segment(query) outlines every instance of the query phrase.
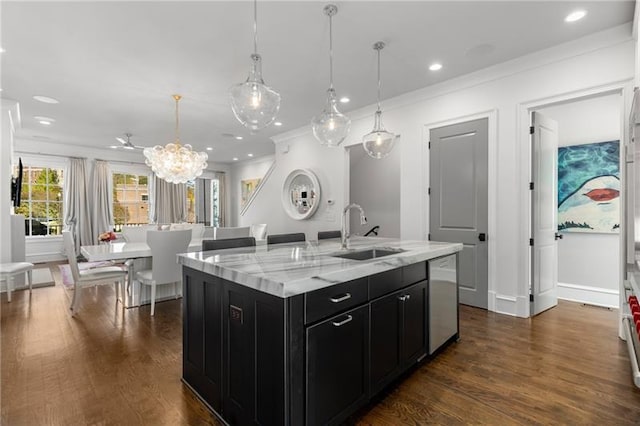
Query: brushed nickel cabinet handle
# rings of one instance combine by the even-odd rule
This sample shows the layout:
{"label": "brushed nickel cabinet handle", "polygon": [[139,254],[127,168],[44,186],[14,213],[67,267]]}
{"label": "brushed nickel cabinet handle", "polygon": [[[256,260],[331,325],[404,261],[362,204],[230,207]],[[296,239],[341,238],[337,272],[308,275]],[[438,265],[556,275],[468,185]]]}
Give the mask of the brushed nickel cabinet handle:
{"label": "brushed nickel cabinet handle", "polygon": [[344,295],[336,297],[332,297],[331,296],[330,301],[334,303],[338,303],[349,299],[351,298],[351,294],[349,293],[345,293]]}
{"label": "brushed nickel cabinet handle", "polygon": [[332,322],[332,323],[334,326],[339,327],[350,322],[353,318],[351,315],[347,315],[347,318],[343,320],[338,322],[336,321]]}
{"label": "brushed nickel cabinet handle", "polygon": [[403,302],[410,299],[410,295],[408,293],[407,295],[403,295],[398,297],[399,300]]}

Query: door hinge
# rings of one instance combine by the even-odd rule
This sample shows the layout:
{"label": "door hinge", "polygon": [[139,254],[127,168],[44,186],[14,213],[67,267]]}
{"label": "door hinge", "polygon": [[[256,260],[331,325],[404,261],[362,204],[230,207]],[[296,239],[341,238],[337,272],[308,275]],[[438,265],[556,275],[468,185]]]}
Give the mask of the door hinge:
{"label": "door hinge", "polygon": [[431,149],[431,143],[429,140],[428,145],[428,149]]}
{"label": "door hinge", "polygon": [[534,300],[534,295],[532,294],[530,294],[529,297],[530,302],[533,302]]}
{"label": "door hinge", "polygon": [[534,126],[530,126],[529,132],[531,133],[529,134],[534,134],[535,130]]}
{"label": "door hinge", "polygon": [[534,182],[530,182],[529,185],[529,190],[534,190]]}
{"label": "door hinge", "polygon": [[428,191],[428,195],[431,195],[431,189],[429,186]]}
{"label": "door hinge", "polygon": [[529,240],[529,245],[532,246],[534,245],[534,240],[535,239],[531,238]]}
{"label": "door hinge", "polygon": [[431,240],[431,236],[429,232],[428,237],[429,242]]}

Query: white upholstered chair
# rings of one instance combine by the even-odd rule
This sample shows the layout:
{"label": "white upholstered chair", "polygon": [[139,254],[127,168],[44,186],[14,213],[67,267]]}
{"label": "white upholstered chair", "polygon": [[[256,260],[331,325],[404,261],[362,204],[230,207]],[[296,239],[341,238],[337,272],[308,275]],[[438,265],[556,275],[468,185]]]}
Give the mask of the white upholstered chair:
{"label": "white upholstered chair", "polygon": [[127,269],[120,266],[109,266],[80,270],[79,269],[75,251],[75,246],[72,235],[70,231],[62,231],[65,250],[74,281],[74,293],[70,308],[73,316],[77,312],[80,300],[80,292],[83,287],[94,286],[98,284],[114,283],[114,287],[117,305],[118,301],[118,295],[123,289],[123,285],[127,275]]}
{"label": "white upholstered chair", "polygon": [[6,263],[0,264],[0,281],[6,281],[7,285],[7,296],[8,302],[11,302],[11,296],[14,286],[14,277],[18,275],[26,273],[27,275],[29,286],[29,291],[31,294],[32,288],[32,272],[34,265],[28,262],[14,262],[10,263]]}
{"label": "white upholstered chair", "polygon": [[253,237],[257,240],[262,240],[266,239],[267,235],[267,224],[252,224],[250,227],[250,232],[252,237]]}
{"label": "white upholstered chair", "polygon": [[192,232],[192,239],[202,239],[205,232],[205,228],[204,224],[200,223],[172,223],[169,228],[171,231],[178,230],[183,230],[190,229]]}
{"label": "white upholstered chair", "polygon": [[251,231],[249,226],[245,227],[218,227],[214,229],[214,239],[223,239],[236,238],[247,237],[251,236],[249,231]]}
{"label": "white upholstered chair", "polygon": [[185,230],[165,231],[148,231],[147,236],[147,241],[152,253],[152,269],[140,271],[136,273],[136,280],[142,284],[151,286],[151,314],[153,317],[155,310],[156,286],[158,285],[174,283],[174,295],[178,296],[177,286],[182,280],[182,270],[177,263],[177,254],[187,252],[192,236],[192,229]]}
{"label": "white upholstered chair", "polygon": [[154,225],[144,225],[140,226],[124,226],[122,229],[122,236],[126,243],[133,243],[146,242],[146,232],[149,230],[158,228]]}

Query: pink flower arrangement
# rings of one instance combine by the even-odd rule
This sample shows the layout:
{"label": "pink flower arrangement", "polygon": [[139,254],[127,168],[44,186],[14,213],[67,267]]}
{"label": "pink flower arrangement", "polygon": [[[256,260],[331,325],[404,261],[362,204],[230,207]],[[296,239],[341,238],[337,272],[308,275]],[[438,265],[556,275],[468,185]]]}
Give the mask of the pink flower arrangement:
{"label": "pink flower arrangement", "polygon": [[107,231],[109,232],[106,232],[99,234],[98,238],[100,242],[108,242],[116,239],[117,238],[116,234],[112,231]]}

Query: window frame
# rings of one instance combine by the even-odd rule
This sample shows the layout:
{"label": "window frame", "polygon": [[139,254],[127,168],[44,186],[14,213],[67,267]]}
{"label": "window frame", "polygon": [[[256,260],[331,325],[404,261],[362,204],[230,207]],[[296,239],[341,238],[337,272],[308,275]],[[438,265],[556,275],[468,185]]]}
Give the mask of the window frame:
{"label": "window frame", "polygon": [[[147,224],[151,223],[149,213],[152,209],[151,202],[152,198],[150,194],[151,187],[150,183],[153,176],[150,170],[144,166],[128,165],[109,163],[111,174],[110,180],[112,186],[113,198],[111,208],[114,222],[113,225],[115,230],[119,226],[126,226],[130,224],[126,222],[118,225],[116,222],[115,208],[116,202],[116,188],[114,180],[114,175],[122,175],[147,176],[147,200],[142,200],[141,196],[139,200],[124,202],[125,204],[142,203],[146,203],[147,207]],[[136,192],[140,191],[136,184]],[[136,225],[141,223],[136,222]]]}

